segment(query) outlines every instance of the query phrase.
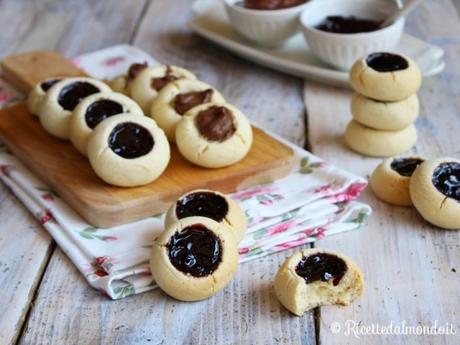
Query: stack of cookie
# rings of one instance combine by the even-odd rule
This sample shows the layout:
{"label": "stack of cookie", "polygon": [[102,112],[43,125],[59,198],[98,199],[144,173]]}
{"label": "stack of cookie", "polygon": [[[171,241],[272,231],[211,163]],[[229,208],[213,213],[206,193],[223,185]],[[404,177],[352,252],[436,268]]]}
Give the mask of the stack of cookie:
{"label": "stack of cookie", "polygon": [[368,156],[384,157],[397,155],[409,150],[414,146],[417,140],[417,131],[414,124],[419,112],[419,102],[416,93],[421,85],[422,77],[418,67],[409,57],[388,53],[373,53],[357,61],[353,66],[350,72],[350,82],[352,87],[356,92],[353,96],[351,104],[353,119],[348,126],[345,135],[345,141],[352,150]]}

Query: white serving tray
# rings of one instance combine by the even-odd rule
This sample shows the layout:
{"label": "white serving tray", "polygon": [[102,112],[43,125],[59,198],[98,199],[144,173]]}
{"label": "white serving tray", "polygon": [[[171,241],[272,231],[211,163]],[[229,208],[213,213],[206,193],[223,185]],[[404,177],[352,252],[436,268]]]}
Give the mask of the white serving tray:
{"label": "white serving tray", "polygon": [[[277,48],[267,48],[259,46],[239,35],[233,28],[226,14],[223,4],[223,0],[196,0],[193,5],[193,11],[195,15],[190,24],[193,31],[240,56],[266,67],[293,75],[340,86],[348,85],[348,72],[337,70],[316,58],[306,43],[301,33],[293,37],[282,46]],[[416,61],[425,77],[440,73],[446,65],[443,60],[444,52],[441,48],[430,44],[405,33],[394,51],[408,56]]]}

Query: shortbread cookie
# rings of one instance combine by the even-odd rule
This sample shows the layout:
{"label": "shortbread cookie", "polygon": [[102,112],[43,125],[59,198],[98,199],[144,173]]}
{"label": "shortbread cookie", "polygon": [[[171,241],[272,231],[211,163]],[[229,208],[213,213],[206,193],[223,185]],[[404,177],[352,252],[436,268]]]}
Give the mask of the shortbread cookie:
{"label": "shortbread cookie", "polygon": [[440,158],[432,160],[426,161],[415,170],[410,182],[410,194],[415,207],[425,220],[439,227],[446,229],[460,229],[460,160],[453,158]]}
{"label": "shortbread cookie", "polygon": [[218,168],[234,164],[244,158],[251,148],[253,138],[251,125],[245,116],[236,107],[223,103],[207,103],[192,109],[184,115],[182,120],[178,124],[176,128],[176,143],[179,150],[184,157],[191,162],[203,167],[212,168]]}
{"label": "shortbread cookie", "polygon": [[87,143],[89,136],[95,127],[102,121],[111,116],[126,113],[142,116],[144,115],[138,104],[128,97],[120,93],[112,92],[102,92],[87,97],[81,101],[74,111],[71,118],[70,135],[70,139],[77,150],[86,156]]}
{"label": "shortbread cookie", "polygon": [[371,99],[356,93],[352,96],[351,107],[351,111],[354,119],[364,125],[375,129],[397,131],[405,128],[414,123],[419,113],[419,102],[416,93],[401,101],[391,102],[384,102]]}
{"label": "shortbread cookie", "polygon": [[160,176],[167,167],[170,157],[170,146],[164,133],[151,118],[134,114],[121,114],[106,119],[95,128],[89,138],[87,150],[89,160],[95,172],[101,179],[110,184],[122,187],[130,187],[148,184]]}
{"label": "shortbread cookie", "polygon": [[153,244],[150,265],[154,280],[165,293],[179,300],[186,301],[195,301],[207,298],[224,289],[232,279],[236,272],[239,260],[237,246],[233,236],[224,224],[218,223],[211,219],[203,217],[189,217],[182,219],[168,227]]}
{"label": "shortbread cookie", "polygon": [[377,197],[386,202],[394,205],[403,206],[413,206],[409,190],[410,179],[417,166],[424,162],[424,159],[420,157],[397,157],[385,159],[374,171],[370,179],[370,185]]}
{"label": "shortbread cookie", "polygon": [[58,82],[51,87],[46,94],[39,112],[40,121],[45,130],[56,137],[64,139],[68,139],[70,135],[70,122],[72,113],[81,100],[93,94],[101,92],[110,92],[111,90],[108,85],[100,81],[90,78],[80,77],[68,78]]}
{"label": "shortbread cookie", "polygon": [[222,103],[226,101],[219,92],[211,86],[203,82],[196,80],[182,79],[170,83],[163,88],[154,99],[151,106],[150,115],[165,132],[170,141],[175,142],[175,131],[177,124],[182,118],[182,116],[194,107],[205,103],[214,102]]}
{"label": "shortbread cookie", "polygon": [[55,84],[63,78],[48,78],[36,84],[30,92],[28,96],[27,103],[29,112],[33,115],[39,117],[39,111],[48,90]]}
{"label": "shortbread cookie", "polygon": [[165,229],[180,219],[193,216],[199,216],[213,219],[217,222],[226,225],[231,231],[234,236],[236,241],[240,242],[244,237],[247,225],[245,213],[237,203],[229,197],[217,191],[205,190],[194,190],[180,197],[169,209],[165,218]]}
{"label": "shortbread cookie", "polygon": [[411,125],[400,131],[386,131],[376,130],[362,125],[356,121],[352,120],[348,126],[345,133],[345,140],[348,146],[353,150],[366,156],[385,157],[399,155],[411,149],[417,143],[417,131],[414,125]]}
{"label": "shortbread cookie", "polygon": [[111,88],[114,92],[120,93],[125,95],[129,95],[127,87],[127,76],[126,74],[122,74],[113,79],[108,83]]}
{"label": "shortbread cookie", "polygon": [[113,91],[124,94],[130,97],[130,86],[132,82],[137,76],[141,71],[148,67],[147,61],[142,63],[135,63],[131,64],[126,73],[118,76],[110,81],[109,84]]}
{"label": "shortbread cookie", "polygon": [[405,99],[417,92],[421,85],[422,81],[421,73],[416,63],[406,56],[380,52],[371,54],[362,59],[358,60],[352,67],[350,73],[350,81],[351,85],[356,92],[373,99],[384,101],[400,101]]}
{"label": "shortbread cookie", "polygon": [[362,295],[364,288],[364,282],[361,271],[357,265],[350,259],[343,255],[335,252],[315,248],[313,249],[306,249],[293,255],[285,261],[278,271],[276,276],[274,285],[275,293],[280,302],[290,311],[299,316],[303,315],[307,311],[318,306],[337,305],[349,305]]}
{"label": "shortbread cookie", "polygon": [[152,101],[161,89],[171,82],[180,79],[190,79],[195,80],[196,78],[192,73],[182,68],[174,66],[157,66],[153,67],[145,67],[134,77],[130,83],[129,89],[130,95],[140,106],[143,110],[145,114],[149,114]]}

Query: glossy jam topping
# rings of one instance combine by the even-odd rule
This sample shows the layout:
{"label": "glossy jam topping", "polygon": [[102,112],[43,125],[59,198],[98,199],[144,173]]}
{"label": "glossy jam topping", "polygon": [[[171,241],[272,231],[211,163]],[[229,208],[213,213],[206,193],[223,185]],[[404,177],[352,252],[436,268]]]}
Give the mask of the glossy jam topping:
{"label": "glossy jam topping", "polygon": [[341,279],[347,271],[347,266],[344,260],[334,255],[326,253],[317,253],[303,258],[298,264],[295,269],[296,273],[305,280],[307,284],[320,280],[326,282],[332,280],[333,285],[335,286],[339,284]]}
{"label": "glossy jam topping", "polygon": [[85,116],[86,123],[89,128],[93,129],[102,121],[109,117],[123,112],[123,106],[118,102],[107,99],[103,99],[92,103],[88,107],[86,111]]}
{"label": "glossy jam topping", "polygon": [[196,224],[186,227],[181,231],[174,234],[167,245],[169,259],[174,267],[185,274],[189,274],[195,277],[203,277],[212,274],[218,267],[222,259],[222,247],[220,239],[211,231],[201,224]]}
{"label": "glossy jam topping", "polygon": [[201,135],[207,139],[211,141],[217,141],[222,142],[231,137],[236,130],[236,128],[233,121],[233,117],[231,111],[225,107],[221,106],[212,106],[200,112],[195,119],[195,123],[198,130]]}
{"label": "glossy jam topping", "polygon": [[447,197],[454,199],[460,202],[460,163],[454,162],[447,162],[439,165],[434,171],[432,178],[432,182],[439,192],[443,194]]}
{"label": "glossy jam topping", "polygon": [[148,67],[147,61],[143,63],[133,63],[129,68],[127,74],[127,81],[131,81],[143,70]]}
{"label": "glossy jam topping", "polygon": [[175,210],[177,218],[180,219],[192,216],[201,216],[209,218],[219,222],[226,217],[229,207],[225,198],[217,194],[210,192],[196,192],[187,195],[177,201]]}
{"label": "glossy jam topping", "polygon": [[66,110],[73,111],[82,99],[92,94],[100,92],[100,89],[94,85],[88,82],[83,82],[79,81],[70,84],[64,87],[60,92],[58,96],[58,103]]}
{"label": "glossy jam topping", "polygon": [[397,158],[392,161],[391,166],[392,169],[402,176],[407,177],[411,177],[416,168],[424,161],[418,158]]}
{"label": "glossy jam topping", "polygon": [[250,9],[263,10],[272,10],[283,9],[297,6],[305,3],[309,0],[243,0],[245,1],[240,1],[236,3],[236,5]]}
{"label": "glossy jam topping", "polygon": [[315,28],[319,30],[334,33],[349,34],[367,32],[371,32],[380,29],[380,22],[373,20],[359,18],[352,16],[348,17],[338,16],[329,16],[325,19],[318,25]]}
{"label": "glossy jam topping", "polygon": [[154,140],[150,132],[145,128],[137,124],[129,122],[125,122],[117,125],[110,134],[108,140],[108,145],[113,152],[122,157],[128,159],[134,159],[148,154],[152,149],[154,145]]}
{"label": "glossy jam topping", "polygon": [[40,86],[43,91],[43,92],[47,92],[52,86],[61,80],[62,79],[49,79],[51,80],[47,80],[41,83]]}
{"label": "glossy jam topping", "polygon": [[408,61],[403,57],[399,55],[387,53],[374,53],[367,56],[366,61],[367,65],[373,69],[379,72],[390,72],[402,70],[407,69],[409,66]]}
{"label": "glossy jam topping", "polygon": [[192,108],[198,105],[210,102],[212,98],[213,94],[213,89],[208,89],[203,91],[193,92],[182,93],[177,95],[174,100],[174,108],[178,114],[182,115]]}
{"label": "glossy jam topping", "polygon": [[180,78],[172,74],[173,72],[170,66],[167,66],[165,76],[151,79],[151,87],[157,91],[159,91],[165,86],[171,82],[172,82],[179,79]]}

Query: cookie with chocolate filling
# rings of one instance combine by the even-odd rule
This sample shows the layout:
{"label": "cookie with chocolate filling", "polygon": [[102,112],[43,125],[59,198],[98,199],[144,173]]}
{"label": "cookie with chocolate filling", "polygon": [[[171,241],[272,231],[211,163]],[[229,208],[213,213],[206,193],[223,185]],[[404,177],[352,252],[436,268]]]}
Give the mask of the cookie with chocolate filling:
{"label": "cookie with chocolate filling", "polygon": [[419,101],[417,95],[414,94],[403,100],[394,102],[384,102],[368,98],[359,94],[355,93],[352,98],[351,105],[351,112],[355,120],[364,125],[375,129],[395,131],[402,130],[415,122],[419,113]]}
{"label": "cookie with chocolate filling", "polygon": [[140,116],[144,115],[140,107],[132,100],[128,97],[120,93],[112,92],[102,92],[86,97],[75,109],[71,117],[70,136],[71,141],[77,150],[86,156],[87,143],[89,136],[95,127],[107,118],[124,113],[134,114]]}
{"label": "cookie with chocolate filling", "polygon": [[226,226],[209,218],[201,217],[189,217],[181,219],[167,228],[154,242],[151,255],[150,266],[154,280],[165,293],[181,301],[195,301],[205,299],[215,294],[225,288],[235,275],[239,260],[236,243],[232,234]]}
{"label": "cookie with chocolate filling", "polygon": [[193,190],[181,196],[169,209],[165,218],[165,228],[166,228],[181,219],[193,216],[199,216],[209,218],[219,223],[226,225],[231,231],[238,243],[244,238],[247,225],[247,220],[244,212],[238,204],[228,196],[217,191],[206,190]]}
{"label": "cookie with chocolate filling", "polygon": [[176,143],[179,150],[184,157],[191,162],[197,165],[209,168],[218,168],[228,166],[234,164],[244,158],[250,150],[253,138],[251,125],[245,116],[235,107],[225,103],[209,103],[195,107],[185,114],[176,127]]}
{"label": "cookie with chocolate filling", "polygon": [[87,148],[88,158],[93,169],[100,178],[109,184],[122,187],[130,187],[144,185],[150,183],[160,176],[167,167],[170,157],[170,147],[164,132],[156,125],[155,121],[147,117],[124,113],[119,115],[110,117],[97,126],[90,135]]}
{"label": "cookie with chocolate filling", "polygon": [[354,63],[350,71],[350,82],[353,89],[358,93],[373,99],[384,101],[402,101],[418,91],[422,82],[422,76],[418,66],[414,61],[405,56],[383,52],[379,52],[368,55]]}
{"label": "cookie with chocolate filling", "polygon": [[345,134],[345,141],[351,149],[366,156],[381,157],[395,156],[403,153],[412,148],[417,143],[417,131],[414,125],[410,125],[404,129],[399,131],[387,131],[377,130],[363,125],[352,119],[347,128]]}
{"label": "cookie with chocolate filling", "polygon": [[412,206],[413,204],[410,196],[409,189],[410,180],[413,173],[420,164],[424,162],[424,158],[411,156],[409,157],[394,157],[386,159],[375,169],[370,179],[370,185],[375,195],[380,199],[391,204],[401,206]]}
{"label": "cookie with chocolate filling", "polygon": [[110,92],[111,90],[108,85],[96,79],[84,77],[77,77],[75,78],[66,78],[54,84],[47,92],[39,112],[40,121],[44,129],[51,134],[59,138],[65,139],[69,139],[70,133],[70,122],[72,113],[79,103],[85,98],[93,94],[101,92]]}
{"label": "cookie with chocolate filling", "polygon": [[301,316],[307,311],[318,306],[339,305],[349,305],[362,295],[364,288],[364,280],[360,269],[352,260],[345,256],[335,252],[315,248],[303,250],[288,258],[279,269],[276,276],[274,286],[275,293],[279,301],[290,311],[296,315]]}
{"label": "cookie with chocolate filling", "polygon": [[145,114],[149,114],[151,105],[153,100],[161,89],[171,82],[181,79],[186,79],[195,80],[196,78],[192,73],[182,68],[174,66],[155,66],[153,67],[147,67],[142,69],[132,80],[129,87],[130,95],[140,106],[143,110]]}
{"label": "cookie with chocolate filling", "polygon": [[437,158],[439,159],[429,160],[421,164],[415,171],[410,182],[410,194],[414,205],[423,218],[432,224],[445,229],[455,230],[460,229],[460,160],[453,158]]}
{"label": "cookie with chocolate filling", "polygon": [[213,87],[201,81],[195,80],[182,79],[170,83],[163,88],[153,100],[150,111],[150,115],[157,123],[159,127],[163,129],[171,142],[175,142],[175,132],[177,124],[182,118],[184,114],[193,108],[204,103],[215,102],[221,103],[225,102],[223,96]]}
{"label": "cookie with chocolate filling", "polygon": [[36,84],[33,89],[29,93],[27,103],[28,109],[31,114],[38,117],[39,115],[39,111],[47,92],[51,87],[62,79],[62,78],[55,77],[57,78],[49,78],[42,81]]}

